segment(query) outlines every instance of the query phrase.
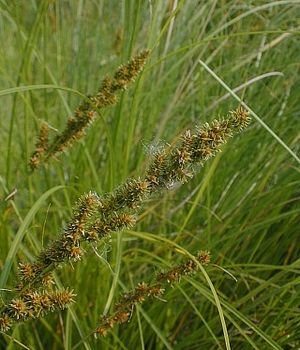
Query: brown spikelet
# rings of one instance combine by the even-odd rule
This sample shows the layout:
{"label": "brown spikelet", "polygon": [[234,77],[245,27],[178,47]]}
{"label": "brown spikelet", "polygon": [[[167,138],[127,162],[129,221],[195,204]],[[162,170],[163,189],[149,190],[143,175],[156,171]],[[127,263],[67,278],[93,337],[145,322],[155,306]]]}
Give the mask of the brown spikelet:
{"label": "brown spikelet", "polygon": [[31,281],[35,276],[36,275],[34,265],[30,263],[19,263],[19,272],[21,281],[26,282]]}
{"label": "brown spikelet", "polygon": [[205,266],[209,264],[211,260],[211,256],[209,251],[205,250],[199,252],[197,257],[196,258],[200,263],[201,264]]}
{"label": "brown spikelet", "polygon": [[19,298],[19,299],[12,299],[9,305],[9,314],[11,318],[18,320],[23,320],[29,316],[30,314],[30,310],[27,305],[27,304],[24,300]]}
{"label": "brown spikelet", "polygon": [[68,249],[68,254],[71,260],[73,260],[75,262],[81,259],[82,253],[82,251],[80,247],[75,245],[74,245],[70,247],[66,247],[67,251]]}
{"label": "brown spikelet", "polygon": [[0,317],[0,330],[4,332],[8,331],[12,324],[16,322],[22,322],[28,319],[33,319],[44,316],[48,313],[56,310],[60,310],[64,309],[74,302],[75,294],[71,291],[67,289],[50,291],[30,291],[24,294],[18,298],[12,299],[10,303],[4,307],[4,309]]}
{"label": "brown spikelet", "polygon": [[86,240],[90,241],[94,241],[102,238],[106,236],[110,233],[115,231],[119,231],[127,228],[131,228],[135,224],[136,220],[135,216],[131,214],[123,213],[118,214],[114,212],[112,215],[106,218],[101,219],[97,219],[89,228],[86,233]]}
{"label": "brown spikelet", "polygon": [[[161,272],[157,274],[156,279],[158,282],[166,281],[169,283],[174,283],[179,282],[181,277],[185,275],[188,275],[194,272],[198,269],[198,266],[194,259],[190,259],[185,262],[185,263],[175,267],[166,272]],[[200,264],[205,265],[209,264],[210,260],[210,253],[207,251],[200,251],[195,258]]]}
{"label": "brown spikelet", "polygon": [[55,283],[52,275],[50,274],[46,274],[48,275],[43,276],[41,282],[41,284],[44,286],[42,287],[48,288],[54,285]]}
{"label": "brown spikelet", "polygon": [[24,298],[30,306],[30,308],[32,312],[32,316],[33,318],[37,318],[44,315],[49,311],[52,310],[52,304],[50,299],[46,293],[40,293],[36,291],[32,291],[24,295]]}
{"label": "brown spikelet", "polygon": [[7,314],[3,314],[1,315],[0,316],[0,331],[2,332],[6,332],[10,329],[12,322],[10,318]]}
{"label": "brown spikelet", "polygon": [[121,210],[125,208],[133,209],[137,209],[140,205],[143,200],[151,193],[151,185],[149,179],[130,179],[126,181],[123,185],[118,188],[112,193],[103,198],[102,204],[102,208],[100,210],[101,213],[107,213]]}
{"label": "brown spikelet", "polygon": [[30,166],[32,170],[33,170],[39,166],[44,157],[45,153],[48,149],[48,140],[49,128],[47,124],[43,123],[41,126],[36,144],[36,146],[35,150],[30,159]]}
{"label": "brown spikelet", "polygon": [[230,114],[230,122],[232,126],[233,127],[239,130],[242,130],[248,126],[251,119],[250,116],[249,118],[250,113],[242,107],[240,105],[235,111],[231,111]]}
{"label": "brown spikelet", "polygon": [[52,302],[56,309],[64,309],[70,304],[74,302],[74,297],[76,296],[73,292],[72,290],[65,289],[65,290],[53,292],[54,293],[49,293],[48,296],[51,301]]}
{"label": "brown spikelet", "polygon": [[150,51],[148,50],[144,50],[138,55],[134,57],[126,64],[119,67],[114,76],[113,89],[115,91],[119,90],[126,89],[128,84],[132,81],[134,81],[143,68],[148,57],[150,53]]}

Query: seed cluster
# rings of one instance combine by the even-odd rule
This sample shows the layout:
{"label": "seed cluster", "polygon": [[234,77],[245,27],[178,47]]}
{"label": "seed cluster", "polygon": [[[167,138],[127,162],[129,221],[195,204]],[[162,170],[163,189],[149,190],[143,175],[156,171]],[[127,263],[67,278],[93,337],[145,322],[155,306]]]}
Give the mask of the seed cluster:
{"label": "seed cluster", "polygon": [[39,165],[47,150],[49,146],[49,128],[47,124],[43,123],[40,129],[38,138],[35,146],[35,150],[31,157],[30,161],[30,165],[32,169],[37,168]]}
{"label": "seed cluster", "polygon": [[191,274],[197,270],[198,269],[198,265],[196,261],[197,261],[204,266],[209,264],[210,262],[210,253],[207,251],[200,251],[196,257],[195,255],[195,261],[194,259],[190,259],[186,262],[185,263],[173,268],[166,272],[162,272],[158,273],[156,277],[157,281],[166,281],[169,283],[173,283],[180,282],[180,278],[183,276]]}
{"label": "seed cluster", "polygon": [[210,253],[207,251],[200,251],[194,259],[190,259],[184,263],[171,269],[166,272],[157,274],[154,283],[150,284],[143,282],[139,283],[132,291],[122,294],[119,300],[115,305],[115,312],[110,316],[105,316],[101,317],[99,324],[95,331],[98,336],[106,336],[111,329],[117,324],[121,324],[128,321],[135,305],[140,304],[146,301],[155,298],[159,298],[164,294],[166,283],[176,283],[180,282],[180,276],[188,275],[196,271],[198,267],[197,261],[204,266],[210,263]]}
{"label": "seed cluster", "polygon": [[179,144],[159,151],[155,156],[148,169],[146,177],[150,184],[150,187],[168,187],[175,182],[186,182],[195,174],[194,165],[203,165],[203,163],[221,151],[221,146],[236,133],[242,130],[248,126],[250,119],[247,111],[240,107],[229,113],[228,119],[214,120],[210,125],[207,123],[193,132],[189,130],[184,133]]}
{"label": "seed cluster", "polygon": [[159,285],[150,285],[144,282],[140,282],[134,290],[128,293],[123,294],[118,302],[115,306],[116,310],[112,316],[105,316],[101,318],[100,323],[95,332],[97,334],[100,336],[106,336],[109,330],[113,328],[116,324],[120,324],[125,322],[129,320],[132,310],[135,304],[142,303],[147,299],[156,298],[160,297],[164,293],[164,289]]}
{"label": "seed cluster", "polygon": [[131,59],[128,63],[119,67],[112,78],[106,77],[102,82],[99,90],[94,96],[90,96],[84,101],[83,101],[75,111],[74,115],[68,118],[66,127],[60,134],[55,137],[50,145],[48,139],[48,127],[45,123],[41,127],[35,150],[30,159],[30,166],[32,170],[36,169],[43,163],[54,157],[59,153],[63,152],[67,148],[71,146],[74,142],[85,136],[85,131],[87,127],[91,125],[97,116],[96,110],[99,110],[116,104],[118,100],[117,94],[118,92],[126,89],[130,82],[134,81],[142,70],[150,53],[150,50],[145,50]]}
{"label": "seed cluster", "polygon": [[67,289],[62,290],[45,291],[33,291],[26,293],[19,297],[11,300],[9,304],[6,305],[0,316],[0,331],[7,332],[13,323],[26,321],[28,319],[32,319],[42,317],[44,317],[47,313],[65,309],[74,301],[75,294],[71,291]]}

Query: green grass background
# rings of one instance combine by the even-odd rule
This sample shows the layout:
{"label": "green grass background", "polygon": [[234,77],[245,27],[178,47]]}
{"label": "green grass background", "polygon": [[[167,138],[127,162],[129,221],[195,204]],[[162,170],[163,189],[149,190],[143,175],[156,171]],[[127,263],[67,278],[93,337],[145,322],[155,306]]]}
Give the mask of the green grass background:
{"label": "green grass background", "polygon": [[[290,152],[299,153],[300,125],[300,84],[299,75],[300,39],[300,1],[150,0],[0,0],[0,212],[0,244],[1,288],[11,288],[15,283],[18,261],[33,259],[42,247],[59,233],[70,217],[76,198],[90,190],[97,191],[100,195],[113,190],[127,178],[142,175],[153,149],[174,140],[182,130],[210,121],[236,107],[239,103],[214,77],[219,76],[231,90],[238,88],[238,94],[287,146]],[[111,240],[87,250],[83,260],[73,265],[67,264],[57,271],[56,280],[59,285],[74,288],[77,302],[69,310],[15,326],[9,335],[0,334],[0,349],[206,349],[300,349],[299,242],[300,206],[299,163],[255,118],[247,130],[230,141],[214,159],[209,161],[189,183],[152,197],[143,207],[138,225],[132,230],[112,235]],[[80,94],[95,93],[104,75],[112,74],[119,65],[143,48],[152,48],[151,58],[139,79],[121,95],[117,106],[105,110],[89,130],[86,137],[55,161],[31,174],[28,169],[28,160],[33,150],[38,129],[42,121],[48,122],[53,136],[64,127],[66,121],[81,100]],[[122,291],[131,289],[137,282],[149,280],[157,272],[184,260],[184,255],[196,253],[200,249],[210,249],[213,264],[195,275],[168,289],[162,301],[151,301],[137,307],[129,323],[116,328],[105,339],[95,339],[91,333],[103,312],[108,312]],[[3,200],[15,187],[18,191],[13,200]],[[10,291],[2,291],[3,300],[9,296]],[[220,302],[221,310],[216,307],[216,300]],[[222,324],[222,312],[226,322]]]}

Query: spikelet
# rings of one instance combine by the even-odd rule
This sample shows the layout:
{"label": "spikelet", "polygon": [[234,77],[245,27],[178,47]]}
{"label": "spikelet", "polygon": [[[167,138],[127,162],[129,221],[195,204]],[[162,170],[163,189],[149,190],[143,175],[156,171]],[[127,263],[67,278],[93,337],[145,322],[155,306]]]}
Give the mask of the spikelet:
{"label": "spikelet", "polygon": [[241,107],[238,107],[235,111],[231,111],[230,113],[230,117],[229,122],[233,128],[234,128],[240,131],[244,129],[248,126],[251,119],[249,116],[249,112]]}
{"label": "spikelet", "polygon": [[104,214],[125,209],[137,209],[143,201],[143,200],[149,196],[150,192],[150,182],[146,179],[130,179],[112,193],[103,198],[102,202],[102,206],[99,211]]}
{"label": "spikelet", "polygon": [[28,282],[34,279],[36,275],[35,267],[33,264],[29,263],[19,263],[19,273],[21,282]]}
{"label": "spikelet", "polygon": [[3,332],[7,332],[10,328],[12,324],[12,320],[10,318],[7,314],[2,314],[4,315],[0,315],[0,331]]}
{"label": "spikelet", "polygon": [[200,264],[204,265],[208,265],[210,261],[210,253],[207,251],[200,251],[196,257],[195,255],[195,260],[191,259],[190,259],[186,262],[185,263],[175,267],[166,272],[161,272],[157,274],[156,279],[159,282],[166,281],[169,283],[179,282],[181,277],[185,275],[188,275],[194,273],[198,268],[198,264],[194,261],[197,260]]}
{"label": "spikelet", "polygon": [[89,193],[81,197],[76,205],[72,219],[67,226],[62,234],[47,247],[42,251],[37,259],[38,263],[36,267],[40,270],[44,270],[53,264],[53,269],[58,264],[64,261],[71,260],[75,262],[81,259],[82,251],[80,247],[80,242],[85,239],[86,229],[90,219],[92,218],[95,213],[97,208],[101,203],[97,194],[93,192],[89,192]]}
{"label": "spikelet", "polygon": [[47,274],[42,276],[41,282],[42,288],[44,288],[48,289],[52,287],[54,284],[55,286],[55,282],[51,273],[49,273]]}
{"label": "spikelet", "polygon": [[48,141],[49,128],[47,124],[43,122],[40,129],[38,138],[35,146],[36,146],[35,150],[30,159],[30,166],[32,170],[38,167],[43,160],[45,154],[48,149],[48,145],[49,139]]}
{"label": "spikelet", "polygon": [[98,219],[91,225],[87,231],[86,236],[86,240],[91,241],[95,241],[105,237],[112,232],[116,231],[120,231],[124,229],[134,227],[136,220],[135,216],[131,214],[123,213],[119,214],[115,212],[113,214],[105,219]]}
{"label": "spikelet", "polygon": [[31,313],[30,314],[30,309],[27,304],[23,299],[19,298],[17,299],[12,299],[9,305],[8,312],[10,317],[18,321],[21,320],[25,320]]}

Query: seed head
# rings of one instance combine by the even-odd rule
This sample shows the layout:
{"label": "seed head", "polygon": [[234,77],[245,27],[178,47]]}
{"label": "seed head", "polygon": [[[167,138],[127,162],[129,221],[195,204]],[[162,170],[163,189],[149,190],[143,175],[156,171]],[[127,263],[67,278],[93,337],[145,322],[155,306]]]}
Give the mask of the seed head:
{"label": "seed head", "polygon": [[9,305],[9,312],[11,317],[17,320],[24,319],[29,315],[29,310],[27,306],[25,301],[21,299],[12,299]]}
{"label": "seed head", "polygon": [[251,119],[249,116],[250,113],[242,107],[240,105],[235,111],[231,111],[230,114],[230,120],[232,127],[233,127],[239,130],[243,130],[244,129],[248,126]]}
{"label": "seed head", "polygon": [[6,332],[10,329],[12,322],[12,321],[8,315],[6,314],[2,314],[0,317],[0,331],[2,332]]}

